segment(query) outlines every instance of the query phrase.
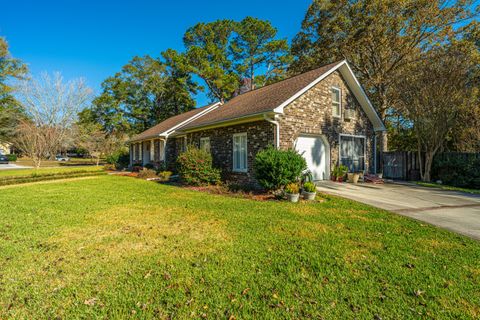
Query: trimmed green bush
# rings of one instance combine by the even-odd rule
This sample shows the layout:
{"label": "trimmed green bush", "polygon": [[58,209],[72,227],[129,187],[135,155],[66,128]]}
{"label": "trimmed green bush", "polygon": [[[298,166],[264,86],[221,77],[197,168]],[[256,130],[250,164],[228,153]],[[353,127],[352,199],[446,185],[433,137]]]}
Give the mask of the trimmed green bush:
{"label": "trimmed green bush", "polygon": [[155,169],[155,165],[152,163],[148,163],[143,167],[147,169],[153,170]]}
{"label": "trimmed green bush", "polygon": [[432,167],[432,174],[433,180],[441,180],[443,184],[456,187],[480,189],[480,158],[476,158],[473,154],[470,156],[463,156],[455,154],[448,154],[435,157]]}
{"label": "trimmed green bush", "polygon": [[120,150],[119,150],[108,156],[107,155],[106,162],[109,164],[115,165],[115,166],[117,170],[121,170],[128,167],[130,163],[130,158],[129,151],[124,149]]}
{"label": "trimmed green bush", "polygon": [[305,159],[297,152],[293,150],[278,150],[271,146],[270,146],[256,154],[254,166],[255,170],[255,177],[262,187],[269,191],[277,190],[290,183],[294,183],[298,182],[303,172],[307,167]]}
{"label": "trimmed green bush", "polygon": [[13,162],[17,161],[17,155],[13,154],[7,154],[6,156],[9,162]]}
{"label": "trimmed green bush", "polygon": [[197,186],[213,184],[218,184],[220,181],[220,170],[212,167],[212,158],[210,153],[204,150],[199,149],[194,146],[188,146],[186,151],[178,156],[177,161],[178,171],[181,179],[185,184]]}

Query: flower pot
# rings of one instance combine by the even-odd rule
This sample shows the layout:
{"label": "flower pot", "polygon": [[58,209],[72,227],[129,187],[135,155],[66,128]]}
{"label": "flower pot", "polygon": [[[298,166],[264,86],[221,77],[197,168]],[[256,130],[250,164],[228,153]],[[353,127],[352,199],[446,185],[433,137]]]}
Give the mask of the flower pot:
{"label": "flower pot", "polygon": [[357,184],[360,177],[360,174],[358,173],[349,173],[347,174],[348,178],[348,182],[351,183]]}
{"label": "flower pot", "polygon": [[317,192],[308,192],[304,191],[303,193],[303,197],[306,201],[307,200],[311,201],[315,199],[316,193]]}
{"label": "flower pot", "polygon": [[337,182],[342,183],[343,181],[343,177],[337,177]]}
{"label": "flower pot", "polygon": [[383,173],[377,173],[377,177],[381,179],[383,178]]}
{"label": "flower pot", "polygon": [[296,193],[298,194],[292,194],[286,193],[287,200],[291,202],[295,203],[299,201],[299,198],[300,194]]}

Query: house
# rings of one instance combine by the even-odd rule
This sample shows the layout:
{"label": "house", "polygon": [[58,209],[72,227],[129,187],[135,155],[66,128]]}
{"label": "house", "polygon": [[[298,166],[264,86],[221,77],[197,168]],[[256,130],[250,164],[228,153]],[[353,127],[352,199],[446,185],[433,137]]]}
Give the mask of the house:
{"label": "house", "polygon": [[11,144],[10,143],[0,142],[0,154],[10,154],[12,150],[11,148]]}
{"label": "house", "polygon": [[304,156],[315,180],[329,179],[331,169],[338,164],[346,164],[350,171],[375,172],[376,164],[376,141],[377,133],[386,129],[351,69],[346,61],[340,61],[237,96],[224,104],[216,103],[172,117],[133,138],[130,142],[130,152],[131,164],[140,163],[144,165],[150,162],[163,163],[172,168],[177,157],[190,143],[211,151],[214,166],[221,169],[226,179],[244,183],[254,182],[254,159],[257,152],[270,145],[283,149],[294,148]]}

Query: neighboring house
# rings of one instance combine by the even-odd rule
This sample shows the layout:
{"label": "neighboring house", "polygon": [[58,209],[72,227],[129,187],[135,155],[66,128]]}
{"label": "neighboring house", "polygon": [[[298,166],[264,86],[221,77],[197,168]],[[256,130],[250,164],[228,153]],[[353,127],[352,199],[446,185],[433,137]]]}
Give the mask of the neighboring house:
{"label": "neighboring house", "polygon": [[1,143],[0,141],[0,154],[10,154],[11,152],[11,144],[7,143]]}
{"label": "neighboring house", "polygon": [[270,145],[283,149],[294,148],[304,156],[315,180],[329,179],[331,169],[338,164],[345,164],[352,171],[375,172],[376,133],[386,129],[346,61],[340,61],[237,96],[224,104],[217,103],[170,118],[133,138],[130,142],[130,155],[132,164],[139,163],[144,165],[151,162],[163,162],[169,167],[174,167],[177,156],[191,143],[211,152],[214,165],[222,170],[225,178],[244,183],[254,182],[254,159],[257,152]]}

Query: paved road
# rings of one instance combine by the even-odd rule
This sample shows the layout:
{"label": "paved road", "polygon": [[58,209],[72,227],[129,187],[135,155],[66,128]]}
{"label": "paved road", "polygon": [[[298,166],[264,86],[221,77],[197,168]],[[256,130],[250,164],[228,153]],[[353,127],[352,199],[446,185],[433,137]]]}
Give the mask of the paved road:
{"label": "paved road", "polygon": [[0,170],[4,170],[19,169],[26,169],[31,168],[33,167],[26,166],[22,166],[14,164],[8,163],[10,164],[0,164]]}
{"label": "paved road", "polygon": [[376,185],[363,183],[356,185],[344,183],[337,183],[329,181],[320,182],[318,189],[322,192],[333,194],[361,202],[380,208],[392,211],[399,214],[413,218],[480,240],[480,195],[472,195],[460,192],[446,191],[438,189],[422,187],[410,184],[390,183],[382,185]]}

